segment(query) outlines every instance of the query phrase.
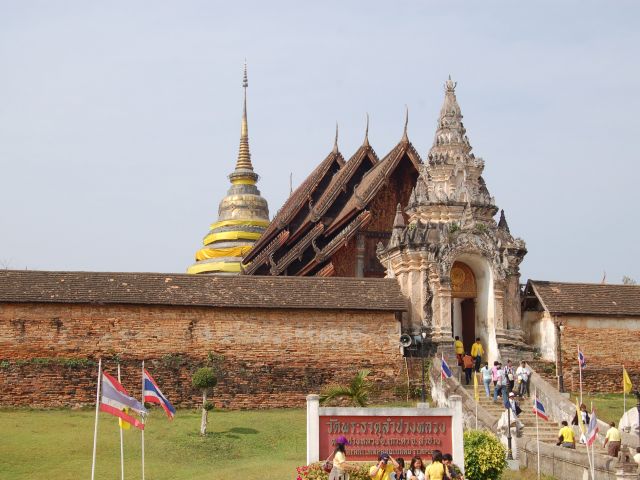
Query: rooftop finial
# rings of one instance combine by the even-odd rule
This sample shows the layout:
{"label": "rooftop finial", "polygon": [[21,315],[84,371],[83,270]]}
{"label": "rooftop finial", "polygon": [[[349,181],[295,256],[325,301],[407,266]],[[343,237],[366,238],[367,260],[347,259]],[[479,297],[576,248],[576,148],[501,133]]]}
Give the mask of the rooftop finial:
{"label": "rooftop finial", "polygon": [[445,91],[454,93],[457,85],[457,82],[452,81],[451,76],[450,74],[448,77],[448,79],[445,83]]}
{"label": "rooftop finial", "polygon": [[408,113],[408,107],[409,106],[405,105],[405,118],[404,129],[402,139],[403,142],[407,142],[409,141],[408,136],[408,118],[409,120]]}
{"label": "rooftop finial", "polygon": [[243,83],[242,86],[246,89],[248,86],[247,67],[247,63],[245,58],[244,67]]}
{"label": "rooftop finial", "polygon": [[363,144],[363,146],[369,146],[368,131],[369,133],[369,115],[370,114],[366,113],[366,123],[365,136]]}
{"label": "rooftop finial", "polygon": [[335,140],[334,141],[333,153],[338,153],[338,122],[336,122]]}

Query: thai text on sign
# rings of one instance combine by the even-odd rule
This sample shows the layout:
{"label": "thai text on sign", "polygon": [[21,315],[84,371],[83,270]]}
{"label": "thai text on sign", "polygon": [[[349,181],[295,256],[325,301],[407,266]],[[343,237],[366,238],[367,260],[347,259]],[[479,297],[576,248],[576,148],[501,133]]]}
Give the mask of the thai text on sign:
{"label": "thai text on sign", "polygon": [[324,416],[320,415],[319,419],[320,427],[320,458],[326,458],[335,450],[335,439],[339,436],[344,434],[351,444],[348,448],[348,458],[355,461],[362,460],[369,461],[376,458],[381,451],[385,451],[395,457],[412,457],[418,455],[424,458],[430,458],[432,451],[437,449],[447,453],[452,451],[451,416]]}

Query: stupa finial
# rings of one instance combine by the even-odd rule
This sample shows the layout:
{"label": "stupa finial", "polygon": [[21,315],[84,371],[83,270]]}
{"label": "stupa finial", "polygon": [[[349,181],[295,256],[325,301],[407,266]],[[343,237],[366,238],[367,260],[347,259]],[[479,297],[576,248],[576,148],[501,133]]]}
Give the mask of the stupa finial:
{"label": "stupa finial", "polygon": [[242,87],[243,85],[243,111],[241,123],[241,130],[240,145],[235,170],[232,175],[236,176],[243,171],[253,174],[253,167],[251,161],[251,156],[249,146],[247,111],[247,89],[248,85],[247,68],[247,64],[245,59]]}

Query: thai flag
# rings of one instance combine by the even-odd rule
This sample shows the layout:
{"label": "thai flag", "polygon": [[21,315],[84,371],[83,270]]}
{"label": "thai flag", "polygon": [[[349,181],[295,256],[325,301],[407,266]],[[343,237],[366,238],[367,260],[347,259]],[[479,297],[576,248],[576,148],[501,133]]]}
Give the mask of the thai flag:
{"label": "thai flag", "polygon": [[546,413],[543,405],[541,401],[536,398],[534,399],[533,408],[533,413],[535,414],[546,421],[548,421],[548,417]]}
{"label": "thai flag", "polygon": [[144,429],[144,424],[134,417],[125,413],[125,409],[130,409],[141,415],[148,413],[145,407],[137,400],[129,395],[126,389],[113,377],[107,373],[103,371],[101,388],[102,394],[99,409],[104,412],[119,417],[124,421],[142,430]]}
{"label": "thai flag", "polygon": [[443,357],[442,359],[441,368],[441,375],[443,379],[452,377],[452,372],[450,368]]}
{"label": "thai flag", "polygon": [[586,361],[583,353],[578,349],[578,359],[580,368],[583,369],[586,367]]}
{"label": "thai flag", "polygon": [[599,431],[596,414],[595,410],[592,410],[590,420],[587,431],[587,435],[586,442],[589,447],[594,443],[597,438],[597,435]]}
{"label": "thai flag", "polygon": [[143,397],[145,402],[158,404],[163,408],[170,420],[172,420],[176,412],[175,409],[169,401],[163,394],[153,378],[145,368],[143,374],[144,388]]}

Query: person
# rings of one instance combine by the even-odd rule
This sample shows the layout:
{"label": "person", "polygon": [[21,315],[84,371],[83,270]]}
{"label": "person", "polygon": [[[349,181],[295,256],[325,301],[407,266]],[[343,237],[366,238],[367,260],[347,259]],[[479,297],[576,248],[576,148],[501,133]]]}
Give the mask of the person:
{"label": "person", "polygon": [[405,466],[405,462],[403,458],[397,458],[396,461],[399,467],[395,467],[393,472],[391,476],[392,480],[406,480],[406,473],[404,468]]}
{"label": "person", "polygon": [[425,480],[425,467],[421,457],[417,456],[412,458],[409,469],[407,470],[406,475],[407,480],[415,479],[416,480]]}
{"label": "person", "polygon": [[484,351],[481,343],[480,338],[476,338],[476,340],[472,346],[471,351],[471,355],[475,360],[475,371],[479,373],[482,357]]}
{"label": "person", "polygon": [[512,391],[514,386],[515,380],[515,371],[512,364],[511,360],[507,360],[507,364],[504,369],[505,370],[506,380],[507,393],[513,392]]}
{"label": "person", "polygon": [[524,398],[524,397],[529,395],[529,385],[530,371],[526,365],[526,361],[521,361],[520,365],[516,371],[516,378],[518,382],[519,387],[518,392],[520,397]]}
{"label": "person", "polygon": [[398,464],[388,453],[380,452],[378,459],[378,463],[370,468],[369,473],[370,478],[374,480],[391,480],[391,476],[394,472],[395,468],[398,468]]}
{"label": "person", "polygon": [[568,422],[564,419],[561,423],[562,427],[559,432],[558,436],[559,434],[557,445],[565,448],[576,449],[575,443],[575,439],[573,430],[568,426]]}
{"label": "person", "polygon": [[453,463],[452,455],[447,453],[443,455],[443,462],[445,466],[446,470],[446,474],[449,479],[454,480],[464,480],[464,476],[461,471],[459,467]]}
{"label": "person", "polygon": [[492,379],[492,374],[491,369],[489,366],[488,362],[485,362],[483,367],[481,368],[482,380],[484,385],[486,396],[486,397],[490,397],[490,386]]}
{"label": "person", "polygon": [[[580,433],[579,440],[581,444],[586,444],[586,436],[584,431],[579,428],[580,423],[579,422],[578,413],[576,412],[572,421],[572,426],[579,426],[576,430]],[[585,430],[588,426],[590,421],[590,417],[587,411],[587,408],[585,404],[580,404],[580,413]]]}
{"label": "person", "polygon": [[445,473],[445,468],[443,462],[443,456],[441,451],[437,450],[433,450],[432,455],[432,463],[426,467],[425,474],[425,480],[443,480]]}
{"label": "person", "polygon": [[455,340],[454,344],[456,356],[457,358],[458,366],[462,366],[463,364],[464,347],[462,341],[461,342],[459,336],[455,336]]}
{"label": "person", "polygon": [[466,385],[469,385],[472,377],[472,373],[474,366],[474,360],[472,356],[467,353],[466,353],[463,358],[463,364],[465,373],[465,377]]}
{"label": "person", "polygon": [[621,442],[621,435],[619,430],[615,426],[615,422],[611,422],[610,427],[607,431],[605,438],[604,445],[607,449],[607,454],[612,457],[617,457],[620,450]]}
{"label": "person", "polygon": [[498,395],[502,395],[502,391],[503,385],[502,381],[503,379],[504,373],[502,369],[502,365],[498,362],[494,362],[494,367],[492,370],[492,375],[494,383],[494,388],[493,403],[497,402]]}
{"label": "person", "polygon": [[511,410],[511,416],[514,417],[515,422],[516,426],[516,434],[519,438],[520,434],[520,430],[522,425],[519,419],[519,416],[522,411],[520,406],[515,397],[515,393],[511,391],[508,395],[508,400],[504,407]]}
{"label": "person", "polygon": [[636,449],[636,453],[633,458],[636,463],[640,465],[640,447],[637,447]]}
{"label": "person", "polygon": [[348,465],[346,461],[346,451],[345,446],[350,444],[345,436],[340,436],[335,440],[336,446],[333,456],[333,466],[329,474],[329,480],[349,480]]}

